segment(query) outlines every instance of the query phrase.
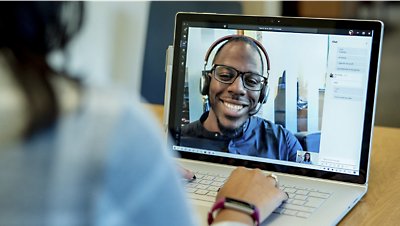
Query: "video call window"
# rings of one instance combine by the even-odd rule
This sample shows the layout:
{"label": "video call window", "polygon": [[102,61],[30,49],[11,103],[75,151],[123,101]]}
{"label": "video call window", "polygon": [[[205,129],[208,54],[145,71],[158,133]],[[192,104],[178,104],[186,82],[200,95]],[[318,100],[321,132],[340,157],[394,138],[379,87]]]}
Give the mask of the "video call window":
{"label": "video call window", "polygon": [[[360,150],[362,134],[352,133],[352,131],[362,131],[363,119],[362,113],[365,106],[365,100],[369,62],[369,53],[371,46],[371,37],[357,37],[353,36],[320,34],[227,29],[192,27],[187,28],[187,40],[182,51],[182,58],[185,58],[185,83],[182,120],[182,129],[188,124],[200,119],[203,113],[209,110],[209,101],[207,96],[201,94],[199,90],[201,74],[204,68],[204,57],[211,44],[216,40],[227,35],[243,34],[260,42],[266,49],[270,63],[270,69],[268,78],[269,94],[266,103],[261,106],[257,116],[283,127],[292,133],[300,142],[302,149],[297,150],[295,159],[290,161],[302,163],[299,159],[309,152],[314,165],[321,165],[342,164],[350,170],[358,169],[359,154],[349,150]],[[212,60],[218,46],[211,53],[207,65],[207,71],[212,67]],[[193,142],[185,143],[183,138],[181,145],[192,146]],[[336,149],[338,141],[342,144],[340,152]]]}

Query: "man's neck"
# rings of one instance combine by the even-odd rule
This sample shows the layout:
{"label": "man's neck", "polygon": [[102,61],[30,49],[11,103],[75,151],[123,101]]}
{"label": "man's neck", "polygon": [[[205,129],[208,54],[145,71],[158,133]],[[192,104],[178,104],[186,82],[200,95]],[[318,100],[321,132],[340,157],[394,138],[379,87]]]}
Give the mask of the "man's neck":
{"label": "man's neck", "polygon": [[238,136],[238,135],[242,134],[244,125],[242,125],[235,129],[231,129],[225,128],[219,123],[217,118],[213,111],[211,110],[210,109],[207,119],[204,121],[203,126],[206,130],[207,130],[211,132],[216,132],[225,136],[233,138]]}
{"label": "man's neck", "polygon": [[222,133],[219,128],[218,126],[217,119],[213,111],[211,110],[210,110],[207,118],[204,122],[203,125],[205,129],[211,132],[215,132]]}

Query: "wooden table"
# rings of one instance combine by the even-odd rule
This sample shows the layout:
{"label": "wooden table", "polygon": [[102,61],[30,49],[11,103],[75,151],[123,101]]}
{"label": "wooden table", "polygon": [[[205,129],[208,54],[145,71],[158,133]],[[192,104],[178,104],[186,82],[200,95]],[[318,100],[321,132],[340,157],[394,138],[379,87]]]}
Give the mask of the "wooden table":
{"label": "wooden table", "polygon": [[400,129],[384,127],[375,127],[374,132],[370,167],[369,188],[367,193],[364,197],[342,221],[339,225],[343,226],[364,225],[362,226],[389,225],[400,225]]}
{"label": "wooden table", "polygon": [[[387,225],[400,225],[400,129],[376,126],[374,130],[373,143],[373,147],[371,156],[369,184],[369,189],[367,193],[364,197],[339,224],[341,226],[349,226],[360,225],[364,226]],[[162,122],[163,112],[163,107],[160,105],[146,105],[150,110],[154,112],[158,119]]]}

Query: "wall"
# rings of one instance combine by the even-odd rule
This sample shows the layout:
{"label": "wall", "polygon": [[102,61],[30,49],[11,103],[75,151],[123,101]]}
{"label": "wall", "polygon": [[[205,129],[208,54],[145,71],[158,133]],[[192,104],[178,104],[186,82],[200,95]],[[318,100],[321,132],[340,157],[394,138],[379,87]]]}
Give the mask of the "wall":
{"label": "wall", "polygon": [[400,39],[400,3],[393,1],[357,1],[309,2],[299,2],[299,10],[301,16],[331,17],[344,18],[367,19],[376,19],[381,20],[385,23],[383,44],[382,45],[381,64],[376,109],[375,124],[380,126],[395,127],[400,127],[400,108],[398,107],[397,100],[400,95],[400,90],[398,87],[400,83],[400,77],[397,75],[400,70],[400,66],[398,62],[400,62],[400,45],[398,40]]}
{"label": "wall", "polygon": [[222,13],[242,13],[242,7],[241,2],[217,1],[197,2],[193,1],[189,2],[166,2],[161,1],[157,2],[151,2],[150,6],[149,21],[149,25],[147,30],[147,34],[143,67],[143,74],[141,88],[141,95],[151,103],[159,104],[163,104],[164,100],[165,86],[165,64],[166,50],[168,46],[173,44],[175,16],[176,12],[199,12]]}
{"label": "wall", "polygon": [[66,67],[69,72],[75,74],[87,84],[93,84],[102,86],[112,84],[130,89],[134,92],[139,93],[140,87],[147,23],[149,6],[149,2],[86,2],[86,13],[82,30],[78,35],[70,44],[68,51],[70,57],[70,61],[65,60],[56,54],[51,60],[56,66],[66,64]]}
{"label": "wall", "polygon": [[[139,94],[141,89],[148,90],[143,95],[153,103],[162,104],[164,95],[164,70],[165,48],[172,42],[175,11],[199,11],[203,12],[210,11],[239,13],[242,4],[244,14],[275,15],[280,15],[280,2],[234,2],[230,9],[225,6],[230,2],[205,3],[192,1],[189,5],[181,2],[169,3],[156,2],[155,10],[164,10],[163,14],[171,15],[169,23],[163,19],[153,21],[153,29],[162,30],[161,35],[165,37],[164,46],[156,46],[148,42],[151,30],[148,26],[150,19],[151,2],[94,2],[90,1],[85,4],[86,13],[82,30],[72,41],[67,50],[67,58],[56,52],[49,60],[56,68],[65,68],[70,73],[81,79],[87,84],[93,84],[102,86],[111,84],[127,88]],[[148,54],[149,64],[159,71],[156,72],[142,70],[150,67],[144,67],[146,54]],[[150,86],[157,80],[157,87]],[[157,73],[152,77],[150,74]],[[164,11],[169,8],[169,12]]]}

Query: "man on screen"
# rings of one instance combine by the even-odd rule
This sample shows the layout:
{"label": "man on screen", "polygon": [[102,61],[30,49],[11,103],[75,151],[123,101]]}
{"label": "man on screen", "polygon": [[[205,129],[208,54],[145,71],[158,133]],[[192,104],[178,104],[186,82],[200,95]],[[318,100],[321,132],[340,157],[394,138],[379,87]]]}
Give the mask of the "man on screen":
{"label": "man on screen", "polygon": [[[265,65],[269,71],[269,59],[264,47],[257,41],[249,37],[240,35],[225,36],[218,40],[210,47],[205,58],[206,64],[210,53],[217,45],[222,44],[217,51],[212,62],[212,69],[203,71],[203,82],[201,93],[208,96],[210,106],[210,110],[204,113],[199,120],[182,127],[181,144],[194,147],[223,152],[282,160],[296,161],[296,152],[303,149],[294,135],[281,126],[256,116],[255,115],[266,101],[268,93],[267,83],[268,75],[264,76],[264,69]],[[267,62],[263,61],[263,55]]]}

